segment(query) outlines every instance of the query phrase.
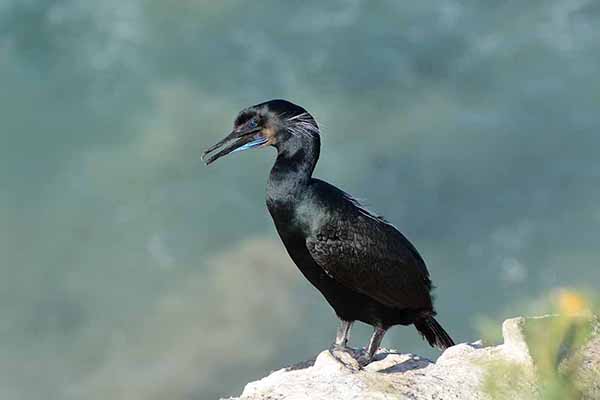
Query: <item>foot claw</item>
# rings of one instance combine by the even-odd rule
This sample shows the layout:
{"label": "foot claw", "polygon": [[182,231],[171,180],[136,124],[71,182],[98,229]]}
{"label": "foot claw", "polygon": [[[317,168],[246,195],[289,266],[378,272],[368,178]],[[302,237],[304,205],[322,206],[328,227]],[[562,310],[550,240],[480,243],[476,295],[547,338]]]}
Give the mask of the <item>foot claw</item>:
{"label": "foot claw", "polygon": [[356,354],[355,350],[349,347],[345,347],[337,346],[333,345],[329,350],[329,352],[334,359],[345,367],[353,370],[357,370],[361,368],[356,359]]}
{"label": "foot claw", "polygon": [[367,366],[372,360],[372,358],[371,358],[366,355],[362,355],[357,358],[357,361],[360,367],[363,368]]}

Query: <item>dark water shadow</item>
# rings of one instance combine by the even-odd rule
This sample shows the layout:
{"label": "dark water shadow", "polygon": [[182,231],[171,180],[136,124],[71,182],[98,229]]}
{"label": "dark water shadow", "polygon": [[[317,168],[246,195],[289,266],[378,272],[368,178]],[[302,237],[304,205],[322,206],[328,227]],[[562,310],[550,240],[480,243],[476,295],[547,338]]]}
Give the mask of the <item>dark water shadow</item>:
{"label": "dark water shadow", "polygon": [[312,367],[315,363],[315,358],[313,358],[313,359],[302,362],[288,366],[283,369],[286,371],[291,371],[304,369]]}

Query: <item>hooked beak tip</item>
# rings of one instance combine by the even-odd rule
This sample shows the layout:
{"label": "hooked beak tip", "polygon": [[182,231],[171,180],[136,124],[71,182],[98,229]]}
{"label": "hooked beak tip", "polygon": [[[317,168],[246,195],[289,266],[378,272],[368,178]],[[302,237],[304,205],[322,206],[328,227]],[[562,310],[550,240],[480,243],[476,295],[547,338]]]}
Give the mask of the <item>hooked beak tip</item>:
{"label": "hooked beak tip", "polygon": [[200,158],[203,163],[207,166],[211,164],[214,160],[212,157],[208,157],[209,152],[204,152],[201,156]]}

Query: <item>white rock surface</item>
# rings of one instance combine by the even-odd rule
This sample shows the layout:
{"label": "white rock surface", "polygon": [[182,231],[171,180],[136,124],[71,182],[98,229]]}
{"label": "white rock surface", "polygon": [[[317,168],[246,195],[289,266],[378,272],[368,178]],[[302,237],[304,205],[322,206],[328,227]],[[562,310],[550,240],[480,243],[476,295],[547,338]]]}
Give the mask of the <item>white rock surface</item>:
{"label": "white rock surface", "polygon": [[324,400],[372,399],[377,400],[424,399],[447,400],[489,399],[482,391],[482,383],[486,373],[486,366],[498,362],[508,363],[518,370],[518,382],[506,382],[507,390],[515,390],[515,399],[533,398],[535,390],[535,379],[534,366],[524,335],[525,318],[519,317],[504,321],[502,329],[505,343],[495,346],[483,347],[480,343],[460,344],[447,349],[435,362],[410,354],[402,354],[392,350],[380,349],[373,362],[363,369],[359,368],[351,354],[345,352],[325,350],[314,359],[273,372],[263,379],[247,384],[240,397],[230,400],[299,400],[303,399]]}

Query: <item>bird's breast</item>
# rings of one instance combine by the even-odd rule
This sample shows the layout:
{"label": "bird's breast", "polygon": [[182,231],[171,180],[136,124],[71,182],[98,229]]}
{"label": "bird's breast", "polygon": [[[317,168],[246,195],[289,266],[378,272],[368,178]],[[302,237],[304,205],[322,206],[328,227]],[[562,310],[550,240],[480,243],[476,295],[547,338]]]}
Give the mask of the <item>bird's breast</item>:
{"label": "bird's breast", "polygon": [[271,198],[267,197],[267,206],[272,217],[280,233],[283,231],[296,234],[300,234],[305,237],[311,236],[319,227],[327,217],[324,212],[311,201],[310,197],[294,198]]}
{"label": "bird's breast", "polygon": [[285,233],[298,233],[303,231],[302,227],[296,217],[296,209],[295,205],[289,202],[278,199],[267,198],[267,207],[280,234]]}

